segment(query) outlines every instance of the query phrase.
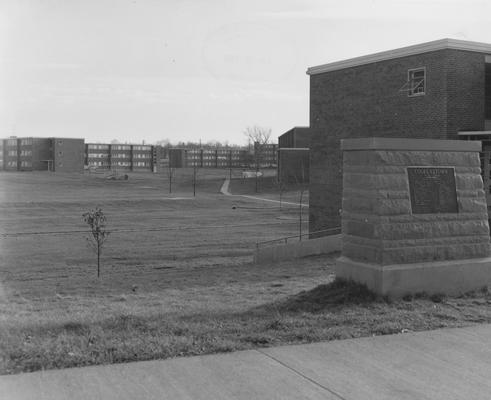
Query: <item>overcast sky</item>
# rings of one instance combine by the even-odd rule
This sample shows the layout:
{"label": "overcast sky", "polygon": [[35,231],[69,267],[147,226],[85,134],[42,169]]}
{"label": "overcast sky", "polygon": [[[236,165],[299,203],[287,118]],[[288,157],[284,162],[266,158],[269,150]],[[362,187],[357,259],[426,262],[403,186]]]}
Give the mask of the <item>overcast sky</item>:
{"label": "overcast sky", "polygon": [[395,0],[389,1],[263,0],[236,1],[228,0],[0,0],[0,136],[45,136],[82,137],[89,141],[153,142],[167,138],[172,142],[217,140],[244,145],[243,129],[254,124],[271,128],[275,138],[294,126],[309,126],[309,79],[305,72],[307,67],[447,37],[491,43],[491,1],[472,0]]}

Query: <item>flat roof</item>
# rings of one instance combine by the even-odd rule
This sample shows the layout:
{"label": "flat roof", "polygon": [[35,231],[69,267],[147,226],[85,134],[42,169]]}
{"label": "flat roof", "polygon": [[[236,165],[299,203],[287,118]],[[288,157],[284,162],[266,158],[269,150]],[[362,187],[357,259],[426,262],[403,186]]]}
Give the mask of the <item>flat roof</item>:
{"label": "flat roof", "polygon": [[12,136],[8,137],[0,138],[0,140],[19,139],[64,139],[69,140],[73,139],[78,140],[86,140],[83,138],[79,138],[59,137],[55,137],[51,136],[47,137],[25,136]]}
{"label": "flat roof", "polygon": [[491,54],[491,44],[485,43],[445,38],[438,40],[410,46],[400,48],[376,53],[340,61],[329,63],[308,68],[306,74],[313,75],[372,63],[387,60],[429,52],[446,49],[450,49],[470,51],[482,53]]}

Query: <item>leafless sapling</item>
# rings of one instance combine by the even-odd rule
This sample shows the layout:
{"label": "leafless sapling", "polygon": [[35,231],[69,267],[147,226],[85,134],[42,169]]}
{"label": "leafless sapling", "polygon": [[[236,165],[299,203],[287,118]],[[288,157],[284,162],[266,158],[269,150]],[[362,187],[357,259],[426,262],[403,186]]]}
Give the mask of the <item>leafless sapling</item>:
{"label": "leafless sapling", "polygon": [[110,232],[106,230],[106,224],[107,220],[101,208],[95,208],[95,210],[91,210],[83,214],[83,218],[85,222],[89,225],[90,229],[90,235],[86,238],[89,245],[97,254],[97,277],[100,278],[100,258],[103,247],[106,241],[109,236]]}

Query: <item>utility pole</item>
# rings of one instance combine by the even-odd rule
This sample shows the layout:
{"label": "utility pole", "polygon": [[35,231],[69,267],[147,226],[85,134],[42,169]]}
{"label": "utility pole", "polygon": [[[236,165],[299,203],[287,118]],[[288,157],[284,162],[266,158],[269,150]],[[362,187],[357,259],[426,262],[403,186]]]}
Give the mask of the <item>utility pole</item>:
{"label": "utility pole", "polygon": [[196,195],[196,163],[194,163],[193,172],[193,197],[197,196]]}
{"label": "utility pole", "polygon": [[299,241],[303,240],[302,239],[302,210],[303,192],[303,188],[300,193],[300,197],[299,212]]}
{"label": "utility pole", "polygon": [[232,178],[232,150],[229,150],[229,180],[233,179]]}
{"label": "utility pole", "polygon": [[299,216],[299,241],[303,240],[302,239],[302,206],[304,190],[305,174],[305,170],[303,162],[302,162],[301,166],[302,180],[300,186]]}

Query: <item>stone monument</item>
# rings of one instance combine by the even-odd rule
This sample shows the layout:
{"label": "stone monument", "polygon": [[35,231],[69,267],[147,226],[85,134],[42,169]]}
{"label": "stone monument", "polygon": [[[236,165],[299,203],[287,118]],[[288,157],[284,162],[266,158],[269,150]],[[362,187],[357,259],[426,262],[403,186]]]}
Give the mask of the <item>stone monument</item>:
{"label": "stone monument", "polygon": [[372,290],[380,294],[395,298],[417,292],[456,294],[480,288],[491,283],[490,240],[487,207],[480,170],[479,152],[482,144],[478,141],[377,138],[342,139],[343,162],[342,245],[342,254],[336,265],[336,276],[365,284]]}

